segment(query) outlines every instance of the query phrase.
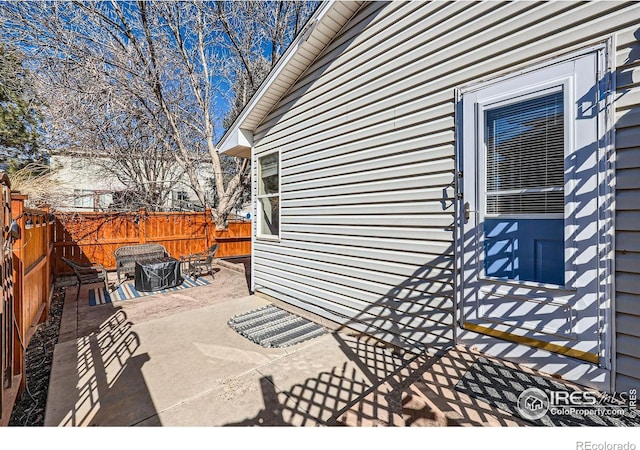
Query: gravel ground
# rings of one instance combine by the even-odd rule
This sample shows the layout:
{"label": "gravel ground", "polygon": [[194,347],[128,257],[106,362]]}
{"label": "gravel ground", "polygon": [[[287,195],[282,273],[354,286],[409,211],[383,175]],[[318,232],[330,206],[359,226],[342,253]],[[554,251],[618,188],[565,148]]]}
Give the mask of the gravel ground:
{"label": "gravel ground", "polygon": [[15,405],[10,419],[9,426],[43,426],[54,347],[58,340],[58,336],[62,314],[64,299],[64,288],[56,288],[51,302],[49,316],[45,322],[39,325],[34,334],[26,351],[25,364],[27,387],[25,392]]}

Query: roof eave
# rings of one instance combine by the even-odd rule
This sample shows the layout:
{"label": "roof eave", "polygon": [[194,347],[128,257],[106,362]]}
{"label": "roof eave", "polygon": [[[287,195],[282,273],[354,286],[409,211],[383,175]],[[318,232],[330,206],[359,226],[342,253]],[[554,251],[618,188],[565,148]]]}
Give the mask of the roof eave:
{"label": "roof eave", "polygon": [[[276,81],[287,70],[291,71],[290,64],[302,51],[311,52],[316,58],[324,48],[319,48],[308,43],[321,34],[327,40],[327,30],[319,31],[319,25],[323,24],[323,19],[331,20],[332,24],[339,23],[331,13],[339,13],[338,8],[347,4],[354,7],[349,9],[352,15],[363,3],[359,1],[347,2],[340,2],[329,0],[321,4],[302,30],[294,40],[251,99],[243,109],[232,125],[225,133],[217,146],[220,152],[227,155],[247,158],[251,158],[251,147],[253,143],[253,132],[257,124],[270,112],[277,102],[291,87],[302,73],[304,69],[293,76],[288,72],[289,83],[279,83],[277,89],[274,85]],[[272,93],[271,98],[277,98],[278,100],[265,100],[266,92]],[[239,143],[242,139],[241,135],[250,142],[250,146]],[[344,13],[339,15],[345,22],[333,33],[337,32],[348,20],[344,20]]]}
{"label": "roof eave", "polygon": [[251,158],[251,149],[253,145],[253,132],[249,130],[245,130],[240,128],[231,128],[229,133],[226,134],[226,139],[224,139],[218,147],[221,153],[230,156],[245,158]]}

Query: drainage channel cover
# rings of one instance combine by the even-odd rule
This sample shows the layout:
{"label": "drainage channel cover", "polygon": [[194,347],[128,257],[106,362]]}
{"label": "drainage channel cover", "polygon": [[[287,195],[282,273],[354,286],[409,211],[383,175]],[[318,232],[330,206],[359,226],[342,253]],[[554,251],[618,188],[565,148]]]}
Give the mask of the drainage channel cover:
{"label": "drainage channel cover", "polygon": [[232,317],[228,322],[229,326],[243,336],[255,343],[264,347],[278,348],[291,346],[322,335],[328,332],[325,328],[313,322],[283,310],[273,305],[269,305]]}

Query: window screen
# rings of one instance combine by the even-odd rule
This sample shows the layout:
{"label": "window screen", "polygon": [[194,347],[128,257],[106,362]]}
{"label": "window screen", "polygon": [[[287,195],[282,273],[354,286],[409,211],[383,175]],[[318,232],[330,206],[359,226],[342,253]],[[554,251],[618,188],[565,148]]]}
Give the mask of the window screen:
{"label": "window screen", "polygon": [[486,139],[486,214],[529,214],[562,213],[564,208],[564,134],[563,91],[560,91],[485,111]]}

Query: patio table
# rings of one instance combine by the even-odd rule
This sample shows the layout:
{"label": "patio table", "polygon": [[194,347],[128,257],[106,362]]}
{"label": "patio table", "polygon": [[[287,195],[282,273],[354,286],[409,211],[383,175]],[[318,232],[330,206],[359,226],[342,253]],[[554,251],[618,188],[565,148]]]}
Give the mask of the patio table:
{"label": "patio table", "polygon": [[147,260],[135,263],[135,289],[139,291],[156,291],[173,287],[180,285],[183,281],[180,270],[180,263],[177,259],[170,257],[161,257],[151,260]]}

